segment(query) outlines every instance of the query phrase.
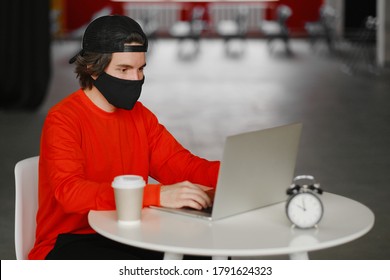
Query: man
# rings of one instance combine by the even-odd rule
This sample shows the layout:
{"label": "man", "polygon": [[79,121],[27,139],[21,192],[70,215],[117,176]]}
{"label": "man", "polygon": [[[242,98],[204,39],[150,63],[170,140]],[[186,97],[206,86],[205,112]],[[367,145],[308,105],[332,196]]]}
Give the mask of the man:
{"label": "man", "polygon": [[89,210],[115,210],[115,201],[111,183],[114,177],[123,174],[134,174],[143,176],[146,182],[149,176],[161,184],[147,184],[145,188],[143,206],[160,205],[168,207],[191,207],[196,209],[207,208],[212,202],[204,190],[216,187],[219,162],[211,162],[193,155],[181,146],[149,110],[138,101],[144,81],[145,55],[148,45],[148,41],[140,26],[133,20],[125,16],[104,16],[93,21],[87,28],[83,37],[82,50],[69,61],[76,64],[76,71],[81,88],[52,108],[48,114],[42,132],[39,171],[39,205],[35,245],[28,258],[35,259],[157,259],[162,257],[161,253],[130,247],[107,239],[95,233],[88,223],[87,218]]}

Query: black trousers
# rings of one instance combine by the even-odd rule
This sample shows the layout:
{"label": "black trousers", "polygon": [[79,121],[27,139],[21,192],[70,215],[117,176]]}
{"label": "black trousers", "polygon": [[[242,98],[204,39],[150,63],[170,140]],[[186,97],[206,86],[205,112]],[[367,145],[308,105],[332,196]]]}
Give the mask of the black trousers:
{"label": "black trousers", "polygon": [[[98,234],[60,234],[57,239],[55,246],[46,257],[47,260],[159,260],[163,259],[163,253],[155,251],[138,248],[113,241]],[[184,259],[212,259],[208,257],[189,256],[185,256]]]}

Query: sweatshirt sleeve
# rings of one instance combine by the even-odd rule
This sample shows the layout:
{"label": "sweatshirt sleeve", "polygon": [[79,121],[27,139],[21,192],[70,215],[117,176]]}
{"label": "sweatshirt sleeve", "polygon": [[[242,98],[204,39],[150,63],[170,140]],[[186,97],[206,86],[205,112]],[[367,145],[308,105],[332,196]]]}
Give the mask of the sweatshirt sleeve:
{"label": "sweatshirt sleeve", "polygon": [[220,163],[219,161],[210,161],[194,155],[180,144],[169,132],[164,126],[160,124],[154,114],[150,112],[146,115],[148,126],[148,134],[150,154],[150,173],[152,177],[163,184],[172,184],[187,180],[193,183],[199,184],[215,188],[216,186]]}

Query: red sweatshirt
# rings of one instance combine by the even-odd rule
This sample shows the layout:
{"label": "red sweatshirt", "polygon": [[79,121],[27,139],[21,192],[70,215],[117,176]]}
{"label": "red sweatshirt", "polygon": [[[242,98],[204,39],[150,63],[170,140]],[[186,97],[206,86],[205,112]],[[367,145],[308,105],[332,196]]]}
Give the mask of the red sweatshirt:
{"label": "red sweatshirt", "polygon": [[[37,215],[36,243],[29,255],[29,259],[44,259],[53,247],[59,234],[64,233],[86,234],[95,232],[88,224],[87,217],[89,210],[110,210],[115,209],[114,193],[111,184],[113,177],[124,174],[142,175],[147,182],[149,176],[166,185],[186,180],[215,188],[220,162],[211,162],[193,155],[187,150],[183,148],[148,109],[138,102],[132,110],[123,110],[119,109],[112,113],[105,112],[93,104],[83,91],[79,90],[62,101],[51,109],[45,121],[42,133],[39,169],[39,209]],[[147,184],[144,193],[144,206],[160,204],[160,185]]]}

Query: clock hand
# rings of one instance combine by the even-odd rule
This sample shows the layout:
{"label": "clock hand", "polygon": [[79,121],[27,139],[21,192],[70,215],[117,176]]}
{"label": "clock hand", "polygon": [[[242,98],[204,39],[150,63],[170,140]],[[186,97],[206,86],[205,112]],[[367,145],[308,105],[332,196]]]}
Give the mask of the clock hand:
{"label": "clock hand", "polygon": [[303,196],[302,200],[303,210],[306,211],[305,200]]}
{"label": "clock hand", "polygon": [[304,211],[306,211],[306,209],[302,206],[300,204],[296,204],[296,206]]}

